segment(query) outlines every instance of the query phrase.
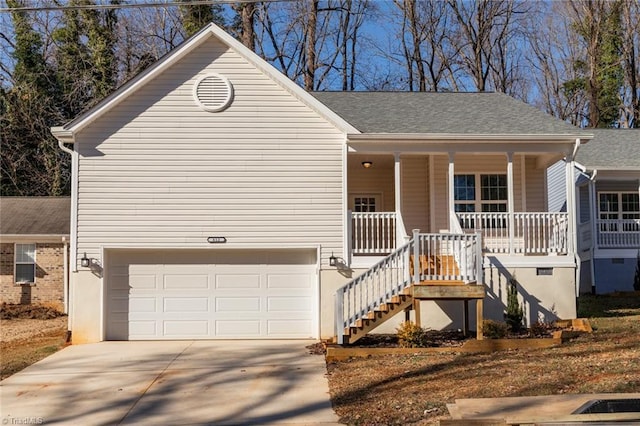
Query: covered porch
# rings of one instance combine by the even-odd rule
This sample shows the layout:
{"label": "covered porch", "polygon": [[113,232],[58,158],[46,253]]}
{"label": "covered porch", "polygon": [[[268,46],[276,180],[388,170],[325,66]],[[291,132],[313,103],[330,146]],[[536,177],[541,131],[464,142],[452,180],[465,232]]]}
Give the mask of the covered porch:
{"label": "covered porch", "polygon": [[[413,230],[430,233],[481,234],[482,253],[498,255],[568,255],[574,252],[571,212],[548,212],[546,169],[557,160],[571,155],[568,145],[521,145],[518,152],[511,143],[490,143],[474,145],[438,144],[440,149],[456,147],[456,151],[426,151],[427,146],[405,145],[405,150],[397,152],[380,152],[366,143],[353,143],[347,157],[347,184],[348,202],[346,217],[348,252],[351,260],[359,261],[367,257],[386,256],[408,241]],[[568,161],[566,168],[567,182],[571,182],[573,171]],[[573,194],[573,188],[567,184],[567,194]],[[504,152],[496,152],[499,146],[503,148]]]}
{"label": "covered porch", "polygon": [[579,210],[578,215],[578,232],[580,236],[579,249],[583,251],[588,249],[627,251],[634,257],[640,245],[640,173],[636,171],[618,170],[607,170],[592,173],[590,180],[583,179],[577,193]]}

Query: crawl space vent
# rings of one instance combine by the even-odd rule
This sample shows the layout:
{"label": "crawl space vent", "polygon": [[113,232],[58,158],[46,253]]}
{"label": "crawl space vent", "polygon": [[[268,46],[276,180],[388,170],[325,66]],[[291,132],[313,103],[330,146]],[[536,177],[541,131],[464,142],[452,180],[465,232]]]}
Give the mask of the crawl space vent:
{"label": "crawl space vent", "polygon": [[223,110],[229,106],[233,98],[233,87],[228,79],[218,74],[208,74],[198,79],[194,87],[194,97],[197,104],[203,109],[210,112],[218,112]]}

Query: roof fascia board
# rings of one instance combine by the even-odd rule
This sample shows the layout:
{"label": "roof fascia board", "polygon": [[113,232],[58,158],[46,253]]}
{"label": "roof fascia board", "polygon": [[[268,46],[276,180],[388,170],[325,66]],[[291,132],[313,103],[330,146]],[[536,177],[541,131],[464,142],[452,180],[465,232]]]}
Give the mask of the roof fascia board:
{"label": "roof fascia board", "polygon": [[33,242],[37,243],[44,242],[62,242],[64,238],[69,238],[69,234],[1,234],[0,239],[3,242]]}
{"label": "roof fascia board", "polygon": [[596,167],[587,168],[594,171],[597,170],[598,176],[620,176],[626,178],[633,178],[640,177],[640,169],[632,167],[612,167],[610,166],[606,167],[602,167],[596,166]]}
{"label": "roof fascia board", "polygon": [[178,61],[204,42],[210,37],[214,36],[277,82],[293,95],[345,133],[359,134],[359,131],[276,69],[213,23],[211,23],[153,65],[131,80],[88,112],[80,116],[61,128],[52,128],[53,135],[64,137],[66,142],[88,125],[102,115],[106,113],[141,87]]}
{"label": "roof fascia board", "polygon": [[414,133],[405,134],[399,133],[360,133],[360,134],[347,134],[348,141],[365,141],[369,142],[390,141],[420,142],[431,141],[454,140],[465,143],[483,143],[486,141],[510,141],[520,143],[524,141],[532,141],[544,143],[568,143],[575,144],[576,139],[587,141],[593,138],[593,134],[471,134],[463,133],[459,134],[453,133],[426,133],[422,134]]}

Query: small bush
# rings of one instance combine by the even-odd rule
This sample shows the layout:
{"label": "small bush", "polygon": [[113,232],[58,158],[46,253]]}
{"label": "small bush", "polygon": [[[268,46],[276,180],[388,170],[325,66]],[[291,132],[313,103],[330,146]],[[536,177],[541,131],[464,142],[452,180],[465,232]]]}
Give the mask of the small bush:
{"label": "small bush", "polygon": [[509,328],[507,324],[503,322],[491,320],[483,320],[483,337],[490,339],[498,339],[505,338],[509,330]]}
{"label": "small bush", "polygon": [[531,325],[529,330],[531,335],[535,337],[543,337],[548,335],[553,327],[549,324],[539,320]]}
{"label": "small bush", "polygon": [[427,339],[426,332],[427,330],[410,321],[405,321],[396,329],[398,337],[398,342],[401,347],[412,348],[427,347]]}
{"label": "small bush", "polygon": [[515,333],[519,332],[522,327],[524,316],[524,311],[518,300],[517,285],[517,281],[514,274],[509,280],[507,291],[507,305],[504,317],[511,331]]}

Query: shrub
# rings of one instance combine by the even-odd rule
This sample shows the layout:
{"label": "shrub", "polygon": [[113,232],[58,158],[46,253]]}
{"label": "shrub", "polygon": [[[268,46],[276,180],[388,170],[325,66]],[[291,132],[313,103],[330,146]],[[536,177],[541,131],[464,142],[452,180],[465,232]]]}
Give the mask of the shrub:
{"label": "shrub", "polygon": [[498,339],[505,338],[507,334],[508,330],[507,324],[503,322],[491,320],[483,320],[483,337],[490,339]]}
{"label": "shrub", "polygon": [[426,332],[427,330],[410,321],[405,321],[396,329],[399,343],[401,347],[411,348],[426,347],[427,343]]}
{"label": "shrub", "polygon": [[530,332],[532,336],[537,337],[541,337],[545,336],[549,334],[552,327],[551,325],[542,321],[538,320],[538,321],[530,325]]}
{"label": "shrub", "polygon": [[518,300],[517,283],[515,276],[512,276],[509,280],[507,288],[507,305],[505,315],[505,320],[507,324],[512,332],[518,332],[522,327],[524,315],[523,309]]}

